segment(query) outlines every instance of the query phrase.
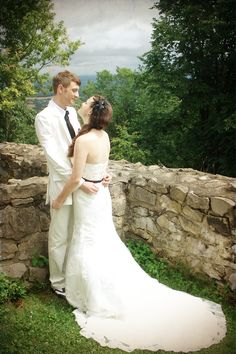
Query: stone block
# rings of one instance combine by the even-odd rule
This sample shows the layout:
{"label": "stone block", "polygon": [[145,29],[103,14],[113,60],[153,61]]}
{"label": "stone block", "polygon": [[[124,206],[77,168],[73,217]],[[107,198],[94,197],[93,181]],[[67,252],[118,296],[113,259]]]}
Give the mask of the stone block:
{"label": "stone block", "polygon": [[230,235],[230,230],[227,219],[225,218],[216,217],[212,216],[208,215],[210,216],[207,216],[207,221],[209,225],[214,231],[223,235]]}
{"label": "stone block", "polygon": [[41,231],[48,231],[49,229],[50,223],[50,219],[48,215],[44,213],[40,213],[40,225]]}
{"label": "stone block", "polygon": [[236,290],[236,273],[234,273],[230,275],[229,279],[230,287],[232,291]]}
{"label": "stone block", "polygon": [[170,195],[171,199],[173,199],[177,201],[182,202],[184,201],[187,195],[188,191],[188,187],[180,185],[175,185],[177,186],[171,186],[170,189]]}
{"label": "stone block", "polygon": [[48,250],[48,240],[47,233],[39,233],[41,232],[31,235],[31,237],[24,241],[20,243],[18,247],[19,253],[18,258],[19,256],[19,260],[27,260],[33,256],[36,255],[40,255],[47,256]]}
{"label": "stone block", "polygon": [[29,281],[34,281],[45,282],[48,278],[49,271],[48,268],[30,267],[29,268]]}
{"label": "stone block", "polygon": [[218,215],[223,216],[235,207],[235,202],[229,199],[221,197],[211,197],[211,208],[214,213]]}
{"label": "stone block", "polygon": [[0,267],[0,272],[1,272],[10,277],[17,278],[22,278],[25,274],[27,270],[26,264],[17,262],[18,263],[6,264],[1,264]]}
{"label": "stone block", "polygon": [[202,213],[197,210],[193,209],[188,206],[184,206],[182,211],[185,216],[189,219],[192,220],[199,222],[201,222],[203,220],[203,216],[204,216]]}
{"label": "stone block", "polygon": [[19,200],[29,198],[33,198],[39,195],[45,195],[46,193],[48,177],[33,177],[31,178],[26,179],[28,180],[10,180],[9,179],[8,184],[0,185],[1,200],[1,204],[6,204],[13,200]]}
{"label": "stone block", "polygon": [[152,218],[146,217],[146,231],[152,234],[156,234],[157,232],[156,226]]}
{"label": "stone block", "polygon": [[112,201],[112,207],[113,215],[120,216],[126,215],[125,214],[126,208],[126,199],[123,195],[120,195],[116,196]]}
{"label": "stone block", "polygon": [[168,211],[172,212],[176,214],[180,214],[181,212],[181,205],[177,202],[173,200],[172,200],[166,195],[162,195],[161,197],[157,197],[156,204],[156,209],[157,211],[162,213]]}
{"label": "stone block", "polygon": [[5,215],[3,228],[4,234],[6,238],[12,238],[18,240],[25,236],[36,232],[40,230],[40,226],[39,217],[37,210],[32,206],[28,207],[16,208],[9,206],[5,208],[4,213]]}
{"label": "stone block", "polygon": [[133,212],[135,215],[144,216],[148,216],[149,214],[149,213],[148,209],[141,207],[135,207],[134,209],[133,207]]}
{"label": "stone block", "polygon": [[131,226],[133,230],[138,229],[140,229],[145,230],[146,228],[146,217],[134,217],[132,221],[132,222]]}
{"label": "stone block", "polygon": [[[170,235],[171,239],[176,240],[174,241],[178,241],[178,244],[181,240],[182,242],[183,237],[180,233],[176,232],[175,232],[171,234]],[[179,244],[177,247],[179,248]]]}
{"label": "stone block", "polygon": [[1,166],[3,166],[5,173],[0,175],[0,183],[6,183],[9,178],[27,178],[33,176],[41,176],[47,174],[47,170],[45,157],[43,151],[41,147],[36,145],[23,144],[9,143],[2,143],[0,146]]}
{"label": "stone block", "polygon": [[168,220],[168,219],[165,215],[161,215],[161,216],[157,218],[157,224],[161,227],[166,229],[170,232],[172,233],[177,231],[174,223]]}
{"label": "stone block", "polygon": [[29,198],[13,199],[11,202],[12,205],[15,206],[30,204],[34,202],[34,199],[30,197]]}
{"label": "stone block", "polygon": [[124,218],[123,217],[119,217],[113,216],[113,221],[115,225],[116,228],[119,229],[123,228],[124,220]]}
{"label": "stone block", "polygon": [[158,182],[157,178],[153,178],[155,177],[149,179],[147,185],[147,189],[151,191],[151,192],[155,192],[161,194],[167,194],[168,192],[168,187],[163,183]]}
{"label": "stone block", "polygon": [[201,268],[201,269],[205,274],[211,278],[215,279],[220,280],[222,276],[219,271],[215,270],[210,262],[205,262],[207,263],[202,263]]}
{"label": "stone block", "polygon": [[202,197],[195,194],[192,191],[188,193],[186,200],[186,204],[194,209],[199,209],[205,211],[203,212],[207,212],[209,209],[209,198],[207,197]]}
{"label": "stone block", "polygon": [[112,197],[117,197],[119,195],[124,194],[124,187],[123,183],[122,183],[118,181],[118,182],[113,183],[112,181],[111,184],[109,186],[110,193]]}
{"label": "stone block", "polygon": [[134,177],[132,177],[130,181],[131,185],[133,185],[141,187],[145,187],[147,185],[147,181],[146,180],[143,176],[144,175],[140,175],[139,174],[135,175]]}
{"label": "stone block", "polygon": [[129,196],[129,200],[136,200],[142,202],[146,204],[153,205],[154,207],[156,200],[156,194],[150,192],[145,189],[144,188],[131,186]]}
{"label": "stone block", "polygon": [[182,216],[179,216],[179,218],[180,224],[184,231],[185,231],[194,235],[198,237],[200,237],[201,233],[201,225],[199,223],[193,222],[189,220]]}
{"label": "stone block", "polygon": [[233,253],[236,254],[236,243],[232,248]]}
{"label": "stone block", "polygon": [[133,232],[138,234],[140,229],[142,232],[148,234],[147,238],[148,236],[148,239],[150,235],[155,235],[157,232],[156,224],[154,222],[151,218],[145,217],[135,217],[132,219],[132,223],[130,223],[130,228]]}
{"label": "stone block", "polygon": [[10,259],[14,258],[15,254],[16,253],[18,249],[16,244],[15,242],[10,240],[4,240],[6,239],[2,240],[1,239],[0,246],[0,260],[3,260]]}

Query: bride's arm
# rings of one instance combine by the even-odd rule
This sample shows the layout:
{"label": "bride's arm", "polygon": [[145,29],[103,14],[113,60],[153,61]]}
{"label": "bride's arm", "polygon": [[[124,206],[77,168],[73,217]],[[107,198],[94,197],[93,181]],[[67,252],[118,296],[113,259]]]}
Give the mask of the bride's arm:
{"label": "bride's arm", "polygon": [[70,194],[74,191],[79,187],[82,176],[87,158],[88,152],[88,150],[87,145],[82,136],[76,140],[76,141],[74,149],[74,153],[73,166],[72,173],[70,177],[64,186],[64,188],[53,202],[52,204],[52,208],[57,209],[59,209],[64,203],[69,194]]}
{"label": "bride's arm", "polygon": [[[112,179],[112,177],[106,170],[106,173],[103,178],[103,182],[102,183],[104,187],[108,187],[108,186],[110,183]],[[108,134],[107,135],[107,140],[109,152],[110,154],[110,140]]]}
{"label": "bride's arm", "polygon": [[[96,194],[98,192],[98,188],[95,184],[91,182],[87,182],[81,177],[80,181],[78,185],[78,189],[79,188],[84,192],[88,194]],[[70,158],[72,166],[73,166],[74,162],[74,156]],[[106,186],[108,185],[110,181],[109,179],[109,182],[105,181],[103,183],[104,186]],[[105,184],[106,182],[106,185]]]}

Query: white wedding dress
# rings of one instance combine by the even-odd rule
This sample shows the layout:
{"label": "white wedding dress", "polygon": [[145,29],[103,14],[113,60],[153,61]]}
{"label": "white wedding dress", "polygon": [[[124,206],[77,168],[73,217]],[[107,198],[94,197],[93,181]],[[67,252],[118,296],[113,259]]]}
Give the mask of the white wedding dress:
{"label": "white wedding dress", "polygon": [[[89,195],[80,190],[74,192],[75,227],[68,258],[66,277],[66,296],[69,303],[76,308],[74,312],[76,320],[81,328],[80,334],[88,338],[92,338],[103,346],[120,349],[129,352],[137,348],[155,351],[160,349],[168,351],[183,352],[194,351],[219,343],[226,333],[226,321],[220,305],[167,287],[145,273],[132,257],[129,251],[117,234],[112,219],[112,210],[109,190],[99,183],[99,192],[95,195]],[[100,180],[106,171],[106,164],[86,164],[84,177],[91,180]]]}

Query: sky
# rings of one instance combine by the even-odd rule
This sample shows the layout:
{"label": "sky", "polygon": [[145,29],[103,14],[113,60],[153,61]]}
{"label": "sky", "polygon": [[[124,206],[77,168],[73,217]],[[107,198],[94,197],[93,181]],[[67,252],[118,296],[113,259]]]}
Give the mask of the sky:
{"label": "sky", "polygon": [[[84,43],[72,57],[70,66],[66,68],[79,75],[93,75],[105,69],[114,73],[117,67],[126,67],[135,70],[140,63],[138,56],[140,56],[150,49],[150,44],[152,29],[152,19],[157,17],[157,10],[151,8],[154,2],[153,0],[53,0],[54,4],[55,18],[56,22],[63,20],[71,41],[79,39]],[[65,68],[53,67],[49,71],[54,72]]]}

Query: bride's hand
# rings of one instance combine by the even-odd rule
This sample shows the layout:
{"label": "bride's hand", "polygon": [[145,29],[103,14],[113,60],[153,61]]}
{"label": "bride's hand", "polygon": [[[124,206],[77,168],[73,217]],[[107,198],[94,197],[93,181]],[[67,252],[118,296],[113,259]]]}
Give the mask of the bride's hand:
{"label": "bride's hand", "polygon": [[58,201],[58,198],[52,202],[52,208],[54,209],[58,209],[62,207],[63,203],[63,202]]}
{"label": "bride's hand", "polygon": [[104,187],[108,187],[108,186],[112,179],[111,175],[107,174],[108,175],[104,176],[103,181],[102,183]]}

